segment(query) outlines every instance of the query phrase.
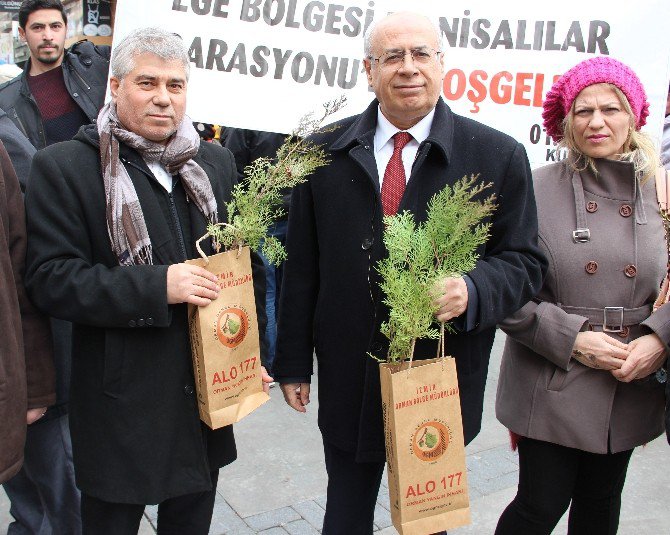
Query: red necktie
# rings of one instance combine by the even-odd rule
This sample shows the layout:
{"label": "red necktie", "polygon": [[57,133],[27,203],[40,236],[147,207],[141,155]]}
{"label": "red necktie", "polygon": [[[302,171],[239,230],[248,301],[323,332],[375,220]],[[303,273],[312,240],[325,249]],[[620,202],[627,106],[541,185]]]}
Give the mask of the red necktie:
{"label": "red necktie", "polygon": [[397,132],[394,136],[394,149],[385,171],[381,191],[381,196],[384,216],[397,214],[396,213],[404,192],[406,184],[406,177],[401,155],[403,147],[411,140],[411,135],[407,132]]}

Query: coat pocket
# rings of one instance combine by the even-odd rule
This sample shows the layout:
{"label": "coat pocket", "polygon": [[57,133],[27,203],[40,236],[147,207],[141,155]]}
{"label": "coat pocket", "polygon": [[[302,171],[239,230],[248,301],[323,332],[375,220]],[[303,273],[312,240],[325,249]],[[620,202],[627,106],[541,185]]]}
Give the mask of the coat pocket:
{"label": "coat pocket", "polygon": [[568,374],[568,371],[561,368],[550,363],[547,364],[553,369],[549,382],[547,386],[547,390],[552,391],[560,391],[563,387]]}
{"label": "coat pocket", "polygon": [[103,378],[103,393],[113,398],[118,398],[122,391],[124,362],[125,358],[125,339],[122,334],[108,329],[105,334],[105,348]]}

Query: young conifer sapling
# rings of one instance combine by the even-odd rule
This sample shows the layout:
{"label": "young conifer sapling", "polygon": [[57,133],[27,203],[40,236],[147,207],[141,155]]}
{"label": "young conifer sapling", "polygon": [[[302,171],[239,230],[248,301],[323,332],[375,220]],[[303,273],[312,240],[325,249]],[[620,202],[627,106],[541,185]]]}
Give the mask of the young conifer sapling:
{"label": "young conifer sapling", "polygon": [[433,196],[428,204],[426,221],[416,224],[413,214],[406,211],[397,215],[385,217],[384,243],[389,255],[378,264],[378,270],[381,276],[381,288],[385,295],[384,302],[389,310],[389,319],[381,325],[381,331],[389,340],[387,362],[397,364],[412,357],[416,340],[422,338],[439,339],[441,330],[435,324],[437,286],[445,277],[461,276],[474,268],[478,258],[477,249],[488,240],[490,224],[482,221],[495,210],[493,194],[481,201],[476,199],[491,184],[477,183],[478,175],[463,177],[451,187],[447,186]]}
{"label": "young conifer sapling", "polygon": [[274,265],[280,265],[286,258],[286,253],[281,243],[274,236],[267,236],[268,228],[284,214],[281,204],[282,198],[282,190],[293,187],[305,181],[309,175],[329,162],[324,150],[306,138],[319,131],[327,131],[328,127],[323,127],[325,120],[344,107],[347,99],[343,96],[323,104],[323,113],[318,117],[311,113],[302,117],[298,126],[287,138],[279,149],[275,158],[258,158],[245,168],[246,179],[244,184],[238,183],[233,189],[230,202],[226,205],[228,216],[227,223],[210,224],[207,228],[209,234],[212,238],[217,252],[247,246],[256,251],[262,243],[262,253]]}

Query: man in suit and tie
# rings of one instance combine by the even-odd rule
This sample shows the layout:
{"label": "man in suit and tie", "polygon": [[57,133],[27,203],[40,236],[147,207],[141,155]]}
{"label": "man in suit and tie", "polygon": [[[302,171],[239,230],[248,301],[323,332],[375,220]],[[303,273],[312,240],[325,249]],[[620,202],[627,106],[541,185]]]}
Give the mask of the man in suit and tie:
{"label": "man in suit and tie", "polygon": [[[288,254],[281,300],[275,379],[280,382],[288,405],[304,413],[308,400],[315,351],[319,369],[319,426],[323,437],[328,483],[324,535],[369,534],[373,532],[373,513],[384,466],[385,455],[378,365],[367,353],[385,359],[388,343],[378,329],[388,313],[383,304],[376,264],[385,254],[382,216],[409,209],[418,221],[425,220],[427,203],[435,193],[466,175],[479,174],[478,181],[493,184],[486,194],[495,193],[497,201],[487,245],[480,247],[477,266],[464,276],[444,279],[435,319],[453,322],[459,332],[446,338],[446,351],[456,358],[466,444],[474,438],[480,429],[484,389],[496,324],[529,300],[539,289],[546,263],[537,245],[537,223],[530,168],[523,146],[507,135],[472,120],[454,114],[440,97],[445,57],[440,31],[429,19],[414,13],[396,13],[374,22],[366,32],[364,48],[367,77],[376,97],[363,113],[340,121],[335,128],[314,137],[313,142],[323,145],[332,161],[294,190],[290,212],[287,245]],[[435,340],[419,340],[415,355],[425,358],[436,355]]]}

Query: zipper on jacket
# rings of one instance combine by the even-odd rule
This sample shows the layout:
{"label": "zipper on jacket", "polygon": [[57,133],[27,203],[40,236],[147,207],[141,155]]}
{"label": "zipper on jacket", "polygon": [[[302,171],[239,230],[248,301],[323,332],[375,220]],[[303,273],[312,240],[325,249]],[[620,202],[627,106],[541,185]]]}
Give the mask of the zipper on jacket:
{"label": "zipper on jacket", "polygon": [[182,257],[185,261],[188,257],[186,251],[185,245],[185,241],[183,235],[177,210],[172,191],[167,194],[168,195],[173,223],[175,226],[178,237],[179,248],[182,254]]}
{"label": "zipper on jacket", "polygon": [[86,89],[90,91],[92,89],[91,88],[83,78],[73,66],[70,66],[70,70],[74,72],[81,81],[86,88]]}
{"label": "zipper on jacket", "polygon": [[26,138],[30,139],[24,126],[16,111],[16,109],[12,109],[13,115],[13,116],[21,129],[22,132]]}
{"label": "zipper on jacket", "polygon": [[38,119],[39,117],[38,133],[41,137],[42,141],[42,147],[39,148],[45,148],[47,145],[44,123],[42,115],[38,105],[34,97],[31,92],[28,100],[31,102],[37,113]]}

